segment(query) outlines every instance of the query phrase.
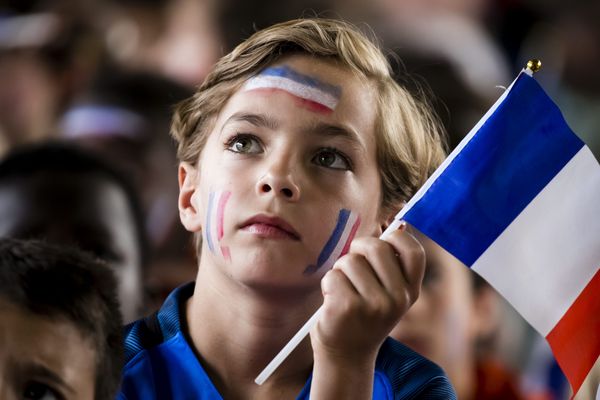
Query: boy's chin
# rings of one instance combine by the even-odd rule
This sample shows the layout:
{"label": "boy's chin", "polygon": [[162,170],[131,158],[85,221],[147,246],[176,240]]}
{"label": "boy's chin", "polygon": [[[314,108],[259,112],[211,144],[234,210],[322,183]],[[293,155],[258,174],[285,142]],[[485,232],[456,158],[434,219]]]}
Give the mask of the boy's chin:
{"label": "boy's chin", "polygon": [[315,297],[315,307],[322,303],[322,298],[320,285],[310,284],[307,282],[301,283],[297,281],[292,281],[288,279],[258,279],[255,277],[238,281],[251,293],[266,300],[270,304],[276,304],[279,306],[291,305],[298,302],[307,303],[309,298]]}
{"label": "boy's chin", "polygon": [[247,271],[251,274],[258,276],[264,275],[265,277],[276,276],[295,277],[302,281],[303,273],[309,263],[308,258],[299,251],[284,251],[287,249],[271,248],[253,248],[251,247],[247,249],[241,248],[231,250],[231,264],[234,269],[240,271]]}
{"label": "boy's chin", "polygon": [[258,263],[254,262],[243,265],[237,265],[235,269],[230,270],[230,277],[237,281],[248,288],[260,291],[271,292],[281,292],[289,294],[293,293],[317,291],[320,293],[320,280],[316,277],[307,276],[303,274],[303,268],[299,265],[281,265],[277,266],[272,263]]}

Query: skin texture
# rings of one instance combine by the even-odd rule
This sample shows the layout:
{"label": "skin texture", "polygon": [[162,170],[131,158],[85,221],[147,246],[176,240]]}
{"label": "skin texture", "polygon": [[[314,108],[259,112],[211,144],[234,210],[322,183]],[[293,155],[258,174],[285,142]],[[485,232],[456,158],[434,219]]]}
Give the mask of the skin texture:
{"label": "skin texture", "polygon": [[105,261],[114,269],[119,285],[118,294],[125,323],[136,319],[140,311],[142,299],[141,262],[137,244],[137,234],[134,228],[134,220],[128,200],[120,188],[101,176],[88,174],[54,173],[38,174],[31,178],[0,183],[0,237],[33,238],[40,238],[53,243],[75,245]]}
{"label": "skin texture", "polygon": [[[385,242],[377,239],[389,216],[382,215],[378,207],[381,191],[376,155],[374,94],[371,87],[352,73],[329,62],[301,54],[282,59],[273,66],[284,65],[300,73],[341,88],[340,100],[332,114],[321,113],[302,106],[296,97],[285,91],[239,91],[230,98],[216,120],[196,165],[181,163],[179,170],[180,195],[179,206],[181,221],[189,231],[198,232],[203,229],[210,191],[231,190],[224,219],[224,234],[220,244],[230,247],[231,263],[213,255],[203,243],[194,296],[188,301],[186,315],[191,341],[210,377],[224,398],[295,398],[313,369],[311,398],[371,398],[374,364],[379,346],[400,317],[417,297],[424,268],[424,255],[421,245],[407,232],[397,231]],[[341,258],[329,272],[324,269],[308,275],[303,273],[308,265],[314,264],[333,230],[341,208],[350,210],[360,216],[361,223],[349,254]],[[312,332],[263,386],[257,386],[253,381],[258,374],[324,300],[324,312]],[[246,221],[259,214],[282,219],[293,228],[293,234],[267,224]]]}
{"label": "skin texture", "polygon": [[94,396],[96,355],[91,343],[83,338],[80,332],[69,322],[60,318],[52,319],[34,314],[0,298],[0,360],[0,398],[7,400],[35,399],[46,400],[70,399],[93,400]]}

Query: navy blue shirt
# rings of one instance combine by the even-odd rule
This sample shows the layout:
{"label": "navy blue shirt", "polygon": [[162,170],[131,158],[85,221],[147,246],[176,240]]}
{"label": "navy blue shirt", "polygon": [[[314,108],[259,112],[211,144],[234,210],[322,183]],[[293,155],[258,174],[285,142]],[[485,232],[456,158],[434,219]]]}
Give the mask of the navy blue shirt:
{"label": "navy blue shirt", "polygon": [[[186,301],[193,294],[194,284],[190,283],[177,289],[171,293],[159,311],[151,316],[133,323],[126,327],[125,338],[125,350],[126,360],[121,391],[117,398],[130,400],[139,399],[147,400],[190,399],[222,399],[196,356],[182,330],[182,324],[186,322],[180,316]],[[455,399],[456,395],[446,376],[438,366],[391,338],[387,338],[379,352],[375,370],[373,399]],[[309,400],[310,377],[297,397],[298,400]]]}

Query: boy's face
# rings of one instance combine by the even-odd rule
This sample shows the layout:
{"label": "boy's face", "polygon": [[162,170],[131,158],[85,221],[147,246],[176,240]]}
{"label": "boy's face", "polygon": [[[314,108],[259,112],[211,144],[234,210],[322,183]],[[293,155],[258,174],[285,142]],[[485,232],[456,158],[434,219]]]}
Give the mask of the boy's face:
{"label": "boy's face", "polygon": [[188,230],[203,232],[202,260],[223,265],[228,274],[251,285],[281,286],[314,285],[332,265],[333,261],[347,250],[347,245],[355,235],[378,235],[384,222],[379,213],[381,187],[377,161],[375,132],[376,102],[373,88],[348,71],[323,60],[302,55],[295,55],[283,59],[267,68],[250,80],[230,98],[219,115],[200,158],[198,170],[184,164],[180,170],[180,205],[182,221]]}
{"label": "boy's face", "polygon": [[85,340],[74,326],[63,319],[54,320],[37,315],[18,307],[12,303],[0,298],[0,398],[7,400],[38,399],[42,400],[69,399],[93,399],[95,389],[95,370],[96,354],[89,341]]}

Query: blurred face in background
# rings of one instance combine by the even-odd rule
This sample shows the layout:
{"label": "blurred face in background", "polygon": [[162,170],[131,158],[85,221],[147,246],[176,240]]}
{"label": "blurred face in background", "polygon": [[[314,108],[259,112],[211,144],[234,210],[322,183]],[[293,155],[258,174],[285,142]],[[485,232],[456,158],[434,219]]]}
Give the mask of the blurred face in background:
{"label": "blurred face in background", "polygon": [[55,116],[61,96],[60,82],[36,55],[25,52],[0,53],[0,135],[9,146],[33,141],[49,135]]}
{"label": "blurred face in background", "polygon": [[86,340],[73,324],[62,318],[51,318],[32,313],[0,297],[0,397],[4,400],[68,400],[72,399],[93,400],[96,375],[96,353],[90,340]]}
{"label": "blurred face in background", "polygon": [[489,311],[495,297],[487,295],[495,293],[487,289],[475,292],[472,272],[459,261],[434,242],[419,233],[418,238],[423,245],[426,252],[426,270],[421,292],[418,299],[401,320],[390,335],[438,364],[445,370],[456,390],[459,398],[469,398],[474,385],[475,373],[476,341],[488,327],[489,320],[496,314]]}
{"label": "blurred face in background", "polygon": [[138,236],[135,226],[135,218],[126,194],[117,184],[98,174],[87,174],[48,172],[18,179],[14,178],[0,183],[0,237],[39,238],[54,243],[73,245],[91,253],[111,266],[117,274],[119,299],[125,323],[139,317],[143,295],[141,261],[139,251]]}

